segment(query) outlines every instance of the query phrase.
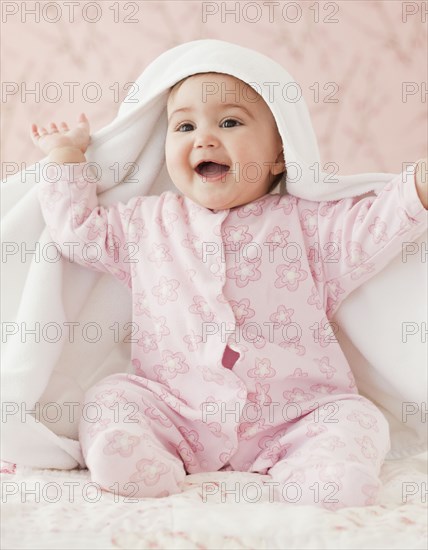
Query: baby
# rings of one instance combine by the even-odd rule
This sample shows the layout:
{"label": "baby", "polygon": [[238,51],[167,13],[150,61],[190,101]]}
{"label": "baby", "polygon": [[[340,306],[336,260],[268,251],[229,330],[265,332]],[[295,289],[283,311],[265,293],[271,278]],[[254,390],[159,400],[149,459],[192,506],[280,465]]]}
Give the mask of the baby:
{"label": "baby", "polygon": [[[335,336],[338,327],[329,321],[347,295],[382,269],[400,252],[403,242],[426,228],[427,186],[418,163],[415,180],[406,183],[399,175],[375,197],[324,202],[307,201],[288,194],[270,194],[286,174],[287,156],[270,106],[245,82],[223,73],[198,73],[173,85],[167,102],[168,124],[165,146],[167,171],[180,194],[167,191],[158,196],[138,196],[108,208],[97,205],[96,184],[84,178],[85,153],[90,141],[89,122],[83,113],[76,128],[51,123],[49,130],[32,125],[32,141],[59,166],[61,177],[43,178],[38,189],[42,212],[53,238],[72,261],[114,276],[132,292],[132,372],[111,375],[92,386],[85,396],[85,404],[93,404],[95,416],[81,415],[78,438],[92,479],[108,491],[131,497],[162,497],[180,492],[187,474],[224,470],[244,471],[267,475],[261,486],[271,500],[292,504],[310,504],[332,509],[373,504],[380,488],[379,471],[390,446],[388,422],[376,406],[358,393],[353,375]],[[225,101],[221,90],[236,86],[238,101]],[[215,93],[203,94],[206,82],[214,84]]]}

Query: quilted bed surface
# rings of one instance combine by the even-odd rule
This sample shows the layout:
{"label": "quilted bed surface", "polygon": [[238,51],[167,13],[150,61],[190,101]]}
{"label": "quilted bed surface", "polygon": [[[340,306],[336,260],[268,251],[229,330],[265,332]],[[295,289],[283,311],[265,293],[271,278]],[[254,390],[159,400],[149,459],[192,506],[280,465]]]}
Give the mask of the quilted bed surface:
{"label": "quilted bed surface", "polygon": [[347,508],[332,512],[323,508],[270,502],[267,494],[260,495],[250,490],[256,482],[269,476],[228,471],[188,475],[182,494],[156,499],[128,499],[103,491],[91,481],[87,470],[62,471],[29,469],[2,465],[2,548],[9,549],[166,549],[361,549],[425,549],[427,545],[427,453],[415,457],[385,462],[382,471],[383,489],[377,504],[359,508]]}

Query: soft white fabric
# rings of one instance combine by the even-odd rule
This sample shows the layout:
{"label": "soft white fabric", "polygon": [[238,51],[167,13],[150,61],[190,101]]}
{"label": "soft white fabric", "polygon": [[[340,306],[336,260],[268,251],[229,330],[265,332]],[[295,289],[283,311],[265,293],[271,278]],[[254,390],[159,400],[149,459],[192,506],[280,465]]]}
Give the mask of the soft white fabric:
{"label": "soft white fabric", "polygon": [[[3,329],[2,368],[3,460],[36,467],[68,469],[83,463],[77,436],[78,404],[89,386],[110,373],[129,370],[130,344],[123,342],[131,316],[130,294],[111,276],[97,273],[55,257],[55,249],[42,217],[36,191],[39,175],[47,161],[44,157],[40,162],[2,182],[2,238],[3,242],[2,313]],[[98,175],[99,204],[104,206],[127,201],[135,195],[158,194],[175,189],[165,167],[164,146],[167,125],[166,104],[170,87],[185,76],[210,71],[230,74],[250,84],[265,100],[273,112],[284,146],[289,178],[274,191],[286,192],[311,200],[331,200],[379,192],[395,174],[362,174],[338,177],[321,172],[319,180],[315,180],[314,163],[322,167],[317,142],[304,99],[293,102],[284,99],[285,91],[296,82],[281,65],[256,51],[218,40],[198,40],[172,48],[153,61],[136,81],[112,122],[92,136],[86,157],[93,164],[87,175]],[[398,257],[379,274],[348,297],[334,318],[340,328],[337,336],[356,376],[360,391],[381,407],[390,422],[393,446],[390,458],[420,453],[426,446],[426,424],[421,417],[421,408],[426,401],[426,346],[420,334],[427,317],[425,311],[426,264],[421,259],[421,246],[427,242],[425,234],[413,245],[419,249],[404,262]],[[402,322],[412,323],[419,333],[401,341]],[[407,409],[413,413],[402,422],[403,402],[415,403]],[[35,329],[41,340],[30,334],[24,339],[23,329]],[[99,340],[91,342],[96,336],[90,326],[99,328]],[[39,414],[24,413],[34,408],[38,402]],[[111,328],[115,323],[120,330],[119,339]],[[64,323],[75,323],[74,338],[70,326]]]}
{"label": "soft white fabric", "polygon": [[[88,470],[58,471],[46,469],[18,468],[14,474],[7,468],[2,475],[2,509],[1,537],[4,549],[103,550],[163,548],[173,550],[194,548],[231,550],[246,549],[269,550],[295,549],[304,550],[359,550],[363,548],[382,550],[427,550],[426,528],[427,508],[426,499],[427,461],[426,454],[413,457],[390,461],[384,465],[381,474],[383,486],[374,505],[372,495],[367,494],[367,506],[346,508],[331,511],[319,506],[273,502],[260,487],[263,481],[270,481],[269,476],[246,472],[224,471],[188,475],[182,487],[184,492],[163,498],[147,498],[139,500],[102,491],[98,485],[91,482]],[[294,500],[297,494],[290,491],[290,500]]]}

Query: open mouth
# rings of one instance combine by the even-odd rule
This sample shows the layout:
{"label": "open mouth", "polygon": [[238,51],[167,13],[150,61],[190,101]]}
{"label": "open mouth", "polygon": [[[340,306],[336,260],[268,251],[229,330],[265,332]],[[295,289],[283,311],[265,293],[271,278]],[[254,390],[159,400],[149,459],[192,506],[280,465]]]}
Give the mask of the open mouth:
{"label": "open mouth", "polygon": [[230,167],[227,165],[209,161],[205,162],[201,162],[196,168],[195,171],[200,175],[207,179],[220,179],[229,171]]}

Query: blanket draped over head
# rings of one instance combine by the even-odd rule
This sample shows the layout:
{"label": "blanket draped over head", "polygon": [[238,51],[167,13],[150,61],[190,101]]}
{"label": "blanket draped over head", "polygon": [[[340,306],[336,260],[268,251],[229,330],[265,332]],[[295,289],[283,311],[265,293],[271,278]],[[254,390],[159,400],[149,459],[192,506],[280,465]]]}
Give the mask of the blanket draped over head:
{"label": "blanket draped over head", "polygon": [[[67,469],[85,465],[77,437],[78,407],[87,388],[110,373],[130,371],[130,343],[125,342],[127,322],[131,321],[131,294],[112,276],[87,269],[53,253],[54,246],[42,216],[37,196],[37,186],[48,157],[2,181],[2,453],[2,460],[35,467]],[[167,190],[178,192],[166,171],[164,148],[167,126],[166,104],[170,87],[186,76],[204,72],[226,73],[246,82],[262,96],[272,111],[284,145],[287,175],[273,192],[286,192],[307,200],[328,201],[378,192],[397,174],[371,173],[343,176],[323,171],[317,141],[300,87],[281,65],[256,51],[223,41],[208,39],[184,43],[165,52],[151,63],[134,83],[112,122],[92,135],[86,154],[91,174],[103,174],[97,183],[99,204],[106,207],[120,201],[125,203],[136,195],[158,195]],[[399,257],[346,298],[333,319],[339,326],[337,337],[350,363],[360,392],[378,405],[391,424],[392,448],[387,459],[416,454],[425,450],[427,432],[423,414],[426,403],[426,345],[423,337],[426,269],[419,252],[408,256],[405,262]],[[427,238],[423,235],[414,245],[419,251]]]}

